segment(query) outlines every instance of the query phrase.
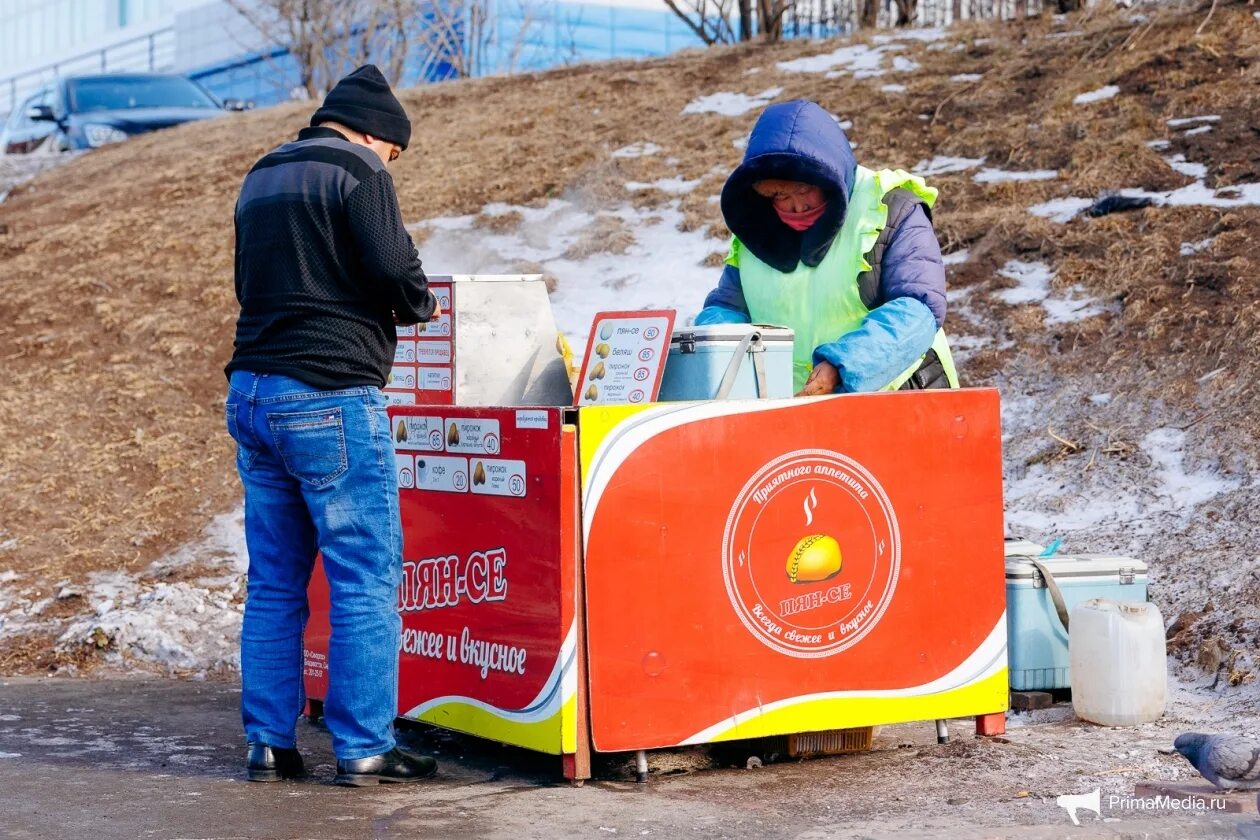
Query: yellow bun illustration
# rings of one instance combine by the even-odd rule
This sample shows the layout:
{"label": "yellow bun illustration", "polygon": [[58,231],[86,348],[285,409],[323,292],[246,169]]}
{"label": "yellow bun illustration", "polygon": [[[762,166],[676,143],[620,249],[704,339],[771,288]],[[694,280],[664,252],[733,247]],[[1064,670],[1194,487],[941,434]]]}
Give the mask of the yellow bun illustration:
{"label": "yellow bun illustration", "polygon": [[806,583],[823,581],[833,577],[840,572],[842,564],[840,547],[835,539],[826,535],[812,535],[802,538],[788,557],[786,568],[788,579],[793,583]]}
{"label": "yellow bun illustration", "polygon": [[447,439],[448,445],[455,445],[459,443],[460,437],[457,425],[453,421],[448,428]]}
{"label": "yellow bun illustration", "polygon": [[588,378],[591,380],[596,380],[603,379],[606,372],[605,365],[602,361],[596,363],[592,368]]}
{"label": "yellow bun illustration", "polygon": [[403,419],[399,419],[395,435],[396,442],[404,442],[408,440],[408,434],[406,425]]}
{"label": "yellow bun illustration", "polygon": [[597,386],[592,383],[587,390],[585,395],[588,400],[593,401],[598,399],[599,392]]}
{"label": "yellow bun illustration", "polygon": [[474,469],[473,476],[473,485],[480,485],[484,484],[486,480],[486,476],[483,464],[481,462],[477,462]]}
{"label": "yellow bun illustration", "polygon": [[601,358],[607,358],[611,353],[610,346],[606,343],[601,342],[596,347],[596,353]]}

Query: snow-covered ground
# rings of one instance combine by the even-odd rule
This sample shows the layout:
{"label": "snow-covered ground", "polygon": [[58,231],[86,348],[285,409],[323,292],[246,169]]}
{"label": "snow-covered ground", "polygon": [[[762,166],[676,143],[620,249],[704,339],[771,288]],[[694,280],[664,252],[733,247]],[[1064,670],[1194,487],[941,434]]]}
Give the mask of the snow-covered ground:
{"label": "snow-covered ground", "polygon": [[[115,572],[93,572],[84,586],[63,581],[54,597],[35,601],[23,594],[23,579],[11,572],[0,573],[0,638],[47,629],[60,630],[58,646],[70,650],[86,644],[101,648],[106,662],[119,666],[139,663],[182,675],[201,676],[209,671],[232,670],[239,668],[239,637],[248,557],[244,540],[242,510],[215,518],[197,540],[176,550],[137,575]],[[79,599],[88,609],[66,627],[44,616],[56,602]],[[191,567],[201,572],[195,579],[168,581],[173,576],[183,577]]]}
{"label": "snow-covered ground", "polygon": [[39,150],[33,153],[24,155],[0,154],[0,203],[4,202],[12,190],[35,177],[39,172],[72,160],[81,153],[67,153]]}
{"label": "snow-covered ground", "polygon": [[[1194,179],[1190,184],[1169,191],[1154,191],[1137,188],[1120,188],[1114,193],[1122,197],[1146,199],[1156,206],[1191,206],[1229,208],[1260,205],[1260,182],[1237,184],[1215,188],[1206,185],[1208,170],[1206,163],[1188,160],[1183,153],[1164,157],[1169,167],[1178,173]],[[1060,223],[1067,223],[1095,203],[1095,199],[1080,197],[1061,197],[1029,207],[1029,213]],[[1221,118],[1215,115],[1168,119],[1167,124],[1171,130],[1181,130],[1187,136],[1211,131]],[[1161,151],[1172,145],[1167,140],[1157,139],[1146,143],[1150,148]]]}

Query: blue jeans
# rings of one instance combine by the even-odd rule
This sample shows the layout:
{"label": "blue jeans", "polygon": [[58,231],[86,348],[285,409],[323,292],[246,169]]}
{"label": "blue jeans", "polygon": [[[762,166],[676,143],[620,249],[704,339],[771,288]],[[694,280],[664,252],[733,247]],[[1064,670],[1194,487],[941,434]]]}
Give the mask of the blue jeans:
{"label": "blue jeans", "polygon": [[323,711],[338,759],[356,759],[389,751],[395,744],[392,726],[398,699],[398,656],[401,627],[396,595],[401,576],[402,541],[394,461],[385,398],[375,386],[323,391],[286,376],[235,371],[230,376],[225,412],[228,431],[238,444],[237,465],[245,492],[245,527],[249,561],[247,593],[241,638],[242,714],[247,741],[278,747],[294,748],[296,722],[305,702],[303,686],[303,632],[309,613],[306,591],[317,550],[321,554],[331,593],[328,691]]}

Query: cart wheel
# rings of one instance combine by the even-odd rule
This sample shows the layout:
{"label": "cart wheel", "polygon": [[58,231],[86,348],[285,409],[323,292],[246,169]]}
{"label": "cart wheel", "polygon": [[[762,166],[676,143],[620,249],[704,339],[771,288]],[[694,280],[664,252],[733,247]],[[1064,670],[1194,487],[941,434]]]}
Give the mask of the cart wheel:
{"label": "cart wheel", "polygon": [[306,715],[308,722],[315,724],[323,717],[323,701],[319,700],[309,699],[307,703]]}

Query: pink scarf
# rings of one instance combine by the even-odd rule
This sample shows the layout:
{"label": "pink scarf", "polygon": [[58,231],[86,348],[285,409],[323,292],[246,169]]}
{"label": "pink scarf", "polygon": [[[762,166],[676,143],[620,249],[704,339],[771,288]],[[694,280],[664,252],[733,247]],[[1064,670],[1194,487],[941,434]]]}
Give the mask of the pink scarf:
{"label": "pink scarf", "polygon": [[796,213],[779,210],[776,206],[775,210],[781,220],[785,224],[797,232],[803,232],[812,226],[825,212],[827,205],[825,202],[807,212]]}

